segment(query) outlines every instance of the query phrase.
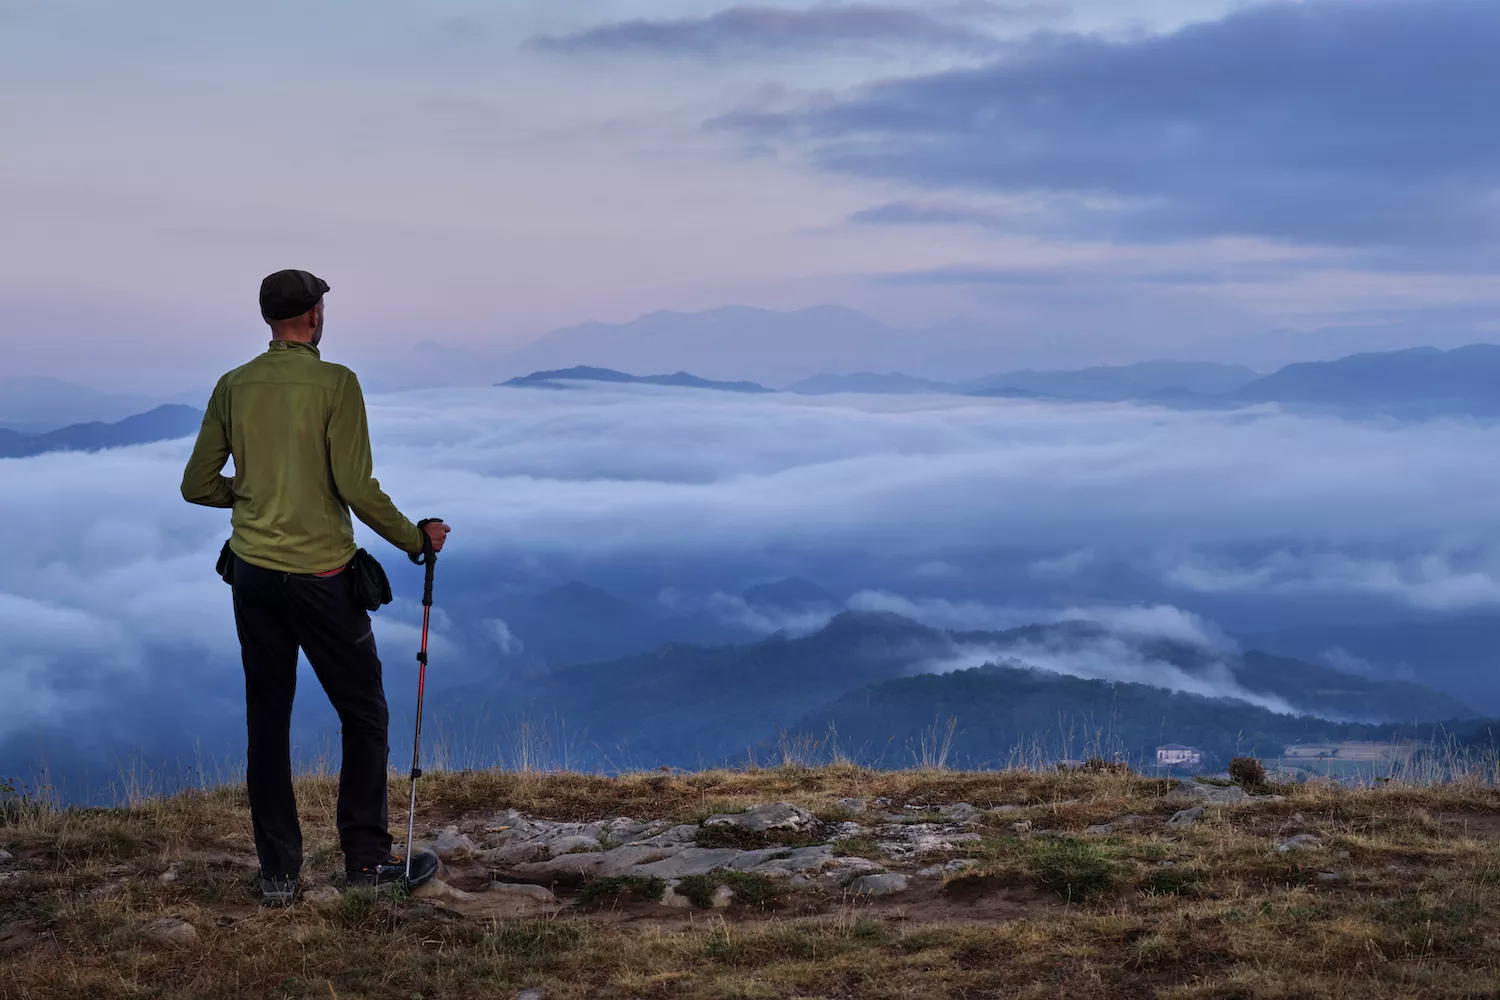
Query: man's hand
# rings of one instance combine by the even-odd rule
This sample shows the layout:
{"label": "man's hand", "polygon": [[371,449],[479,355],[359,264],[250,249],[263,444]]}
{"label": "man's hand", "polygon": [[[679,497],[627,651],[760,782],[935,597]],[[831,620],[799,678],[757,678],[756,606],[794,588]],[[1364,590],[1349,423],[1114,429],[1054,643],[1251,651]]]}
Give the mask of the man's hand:
{"label": "man's hand", "polygon": [[450,527],[441,521],[433,521],[422,526],[429,540],[434,554],[441,552],[444,546],[446,538],[450,531]]}

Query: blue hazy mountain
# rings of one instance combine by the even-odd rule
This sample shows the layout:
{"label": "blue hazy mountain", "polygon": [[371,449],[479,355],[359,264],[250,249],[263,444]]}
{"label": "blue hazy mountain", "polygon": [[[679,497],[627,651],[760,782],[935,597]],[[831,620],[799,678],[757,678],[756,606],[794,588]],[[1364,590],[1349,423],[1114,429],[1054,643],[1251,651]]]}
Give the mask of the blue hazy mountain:
{"label": "blue hazy mountain", "polygon": [[748,588],[741,596],[751,607],[768,608],[793,612],[840,608],[843,603],[831,592],[816,584],[799,577],[790,577],[781,580]]}
{"label": "blue hazy mountain", "polygon": [[1437,412],[1450,411],[1484,413],[1500,411],[1500,345],[1476,344],[1445,351],[1427,347],[1392,352],[1356,354],[1333,361],[1292,364],[1235,390],[1231,395],[1236,402],[1271,402],[1353,408],[1375,407]]}
{"label": "blue hazy mountain", "polygon": [[570,381],[586,381],[660,385],[745,393],[769,393],[774,391],[756,383],[745,381],[716,381],[703,379],[682,371],[669,375],[637,376],[605,368],[586,366],[576,366],[568,369],[541,371],[512,379],[500,384],[506,387],[527,387],[564,388],[563,383]]}
{"label": "blue hazy mountain", "polygon": [[868,372],[858,372],[845,375],[822,374],[802,380],[790,386],[789,391],[805,395],[818,395],[844,393],[886,394],[960,394],[969,390],[954,383],[930,380],[895,372],[880,374]]}
{"label": "blue hazy mountain", "polygon": [[93,422],[73,425],[40,434],[27,434],[0,430],[0,457],[25,457],[60,451],[91,451],[179,438],[196,434],[202,421],[202,411],[186,405],[168,404],[114,423]]}
{"label": "blue hazy mountain", "polygon": [[[1098,709],[1094,724],[1108,723],[1136,749],[1161,738],[1164,716],[1191,728],[1192,742],[1231,748],[1240,732],[1253,732],[1268,740],[1355,738],[1375,726],[1436,721],[1475,715],[1457,700],[1414,684],[1371,680],[1288,658],[1255,653],[1214,659],[1191,647],[1118,635],[1088,621],[1034,626],[998,633],[951,633],[886,613],[843,612],[814,634],[794,638],[780,635],[746,645],[708,647],[678,643],[614,660],[576,665],[496,684],[470,684],[446,700],[462,706],[456,727],[484,738],[484,719],[519,705],[537,718],[565,717],[569,731],[586,740],[598,760],[633,766],[697,766],[733,758],[790,726],[818,738],[831,726],[861,743],[917,740],[936,718],[956,715],[962,727],[993,728],[993,740],[966,748],[973,761],[1001,759],[1014,740],[1055,724],[1059,712],[1076,721]],[[1042,643],[1053,656],[1074,648],[1088,654],[1091,641],[1110,637],[1220,685],[1232,680],[1256,693],[1283,698],[1307,715],[1285,716],[1232,697],[1190,697],[1149,685],[1082,679],[1027,668],[1026,651]],[[924,672],[981,644],[994,655],[990,669],[944,674]]]}
{"label": "blue hazy mountain", "polygon": [[622,766],[656,766],[664,763],[692,766],[743,756],[747,747],[774,734],[779,724],[789,723],[847,691],[903,674],[913,662],[947,646],[945,634],[893,615],[845,613],[817,633],[792,640],[778,636],[748,645],[712,647],[672,644],[626,658],[561,668],[536,678],[497,685],[476,685],[451,693],[450,702],[464,705],[454,728],[483,735],[484,721],[514,706],[524,706],[534,719],[560,718],[593,749],[594,763],[609,761]]}
{"label": "blue hazy mountain", "polygon": [[727,644],[746,641],[750,634],[701,614],[673,615],[654,611],[595,586],[575,581],[525,598],[504,603],[498,608],[511,634],[523,645],[526,661],[553,667],[611,659],[645,651],[670,643]]}
{"label": "blue hazy mountain", "polygon": [[1242,641],[1273,653],[1333,664],[1345,670],[1358,670],[1368,676],[1409,679],[1458,697],[1488,713],[1500,713],[1500,614],[1474,614],[1453,617],[1354,624],[1332,623],[1306,624],[1244,637]]}
{"label": "blue hazy mountain", "polygon": [[995,396],[1026,394],[1063,399],[1115,401],[1222,395],[1241,389],[1257,380],[1260,374],[1242,366],[1189,361],[1155,361],[1127,365],[1092,367],[1069,371],[1015,371],[989,378],[971,394]]}

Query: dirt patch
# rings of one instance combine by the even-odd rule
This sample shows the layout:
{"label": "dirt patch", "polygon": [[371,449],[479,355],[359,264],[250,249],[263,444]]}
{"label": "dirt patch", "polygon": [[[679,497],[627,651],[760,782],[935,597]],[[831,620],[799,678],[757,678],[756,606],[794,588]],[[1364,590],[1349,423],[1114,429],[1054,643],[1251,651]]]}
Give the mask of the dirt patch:
{"label": "dirt patch", "polygon": [[980,876],[956,879],[946,884],[923,885],[899,897],[874,901],[869,908],[871,914],[918,923],[949,924],[985,923],[991,924],[1034,916],[1060,908],[1058,897],[1012,878],[997,876]]}
{"label": "dirt patch", "polygon": [[1500,812],[1480,812],[1445,816],[1441,819],[1445,826],[1450,826],[1463,835],[1474,838],[1487,840],[1500,839]]}

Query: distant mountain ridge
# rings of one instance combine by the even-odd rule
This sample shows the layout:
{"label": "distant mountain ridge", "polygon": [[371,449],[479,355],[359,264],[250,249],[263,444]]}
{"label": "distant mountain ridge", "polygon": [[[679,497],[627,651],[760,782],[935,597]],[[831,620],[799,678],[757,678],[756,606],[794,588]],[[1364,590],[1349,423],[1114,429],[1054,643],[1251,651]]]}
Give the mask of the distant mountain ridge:
{"label": "distant mountain ridge", "polygon": [[1451,414],[1500,415],[1500,345],[1478,343],[1446,351],[1424,347],[1389,352],[1356,354],[1330,361],[1293,363],[1265,376],[1245,367],[1204,362],[1161,361],[1054,371],[1023,370],[985,378],[981,384],[967,386],[923,380],[896,372],[887,375],[819,376],[797,384],[792,391],[898,393],[928,391],[961,393],[974,396],[1080,401],[1146,402],[1183,408],[1219,409],[1274,402],[1288,406],[1376,411],[1411,417]]}
{"label": "distant mountain ridge", "polygon": [[[1204,362],[1159,361],[1068,370],[1021,370],[963,384],[927,379],[896,372],[825,373],[795,382],[787,390],[802,396],[847,393],[884,394],[943,394],[1079,402],[1144,402],[1184,409],[1227,409],[1268,402],[1290,406],[1380,412],[1415,418],[1449,414],[1500,415],[1500,345],[1476,344],[1447,351],[1430,348],[1353,355],[1332,361],[1296,363],[1264,376],[1245,367]],[[709,380],[683,371],[670,375],[634,376],[608,368],[578,366],[568,369],[540,371],[502,383],[508,386],[552,386],[571,380],[668,385],[751,393],[767,393],[776,391],[754,382]]]}
{"label": "distant mountain ridge", "polygon": [[743,381],[716,381],[701,378],[683,371],[668,375],[637,376],[611,369],[588,366],[576,366],[568,369],[535,372],[525,376],[510,379],[498,385],[505,387],[529,387],[564,388],[557,383],[568,381],[591,381],[612,383],[647,384],[744,393],[770,393],[775,391],[753,382]]}
{"label": "distant mountain ridge", "polygon": [[0,430],[0,458],[18,458],[63,451],[93,451],[185,437],[197,433],[203,417],[202,411],[186,405],[168,404],[114,423],[93,422],[73,425],[41,434],[29,434]]}
{"label": "distant mountain ridge", "polygon": [[1232,396],[1239,401],[1346,406],[1397,406],[1417,404],[1452,404],[1462,408],[1500,411],[1500,345],[1475,344],[1446,351],[1425,347],[1393,352],[1356,354],[1333,361],[1294,363],[1235,391]]}

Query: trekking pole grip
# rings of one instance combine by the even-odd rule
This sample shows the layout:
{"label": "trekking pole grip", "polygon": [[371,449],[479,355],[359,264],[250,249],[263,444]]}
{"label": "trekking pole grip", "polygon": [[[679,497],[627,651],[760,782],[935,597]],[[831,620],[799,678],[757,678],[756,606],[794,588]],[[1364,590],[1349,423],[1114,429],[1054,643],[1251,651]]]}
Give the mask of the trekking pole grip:
{"label": "trekking pole grip", "polygon": [[414,563],[424,566],[425,570],[423,602],[423,607],[431,607],[433,602],[432,598],[435,564],[437,555],[433,550],[431,538],[425,530],[427,525],[433,523],[442,523],[443,518],[428,518],[419,521],[417,525],[422,535],[422,550],[420,554],[408,556]]}

